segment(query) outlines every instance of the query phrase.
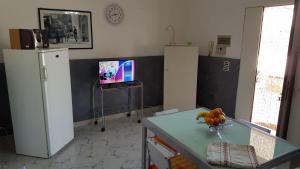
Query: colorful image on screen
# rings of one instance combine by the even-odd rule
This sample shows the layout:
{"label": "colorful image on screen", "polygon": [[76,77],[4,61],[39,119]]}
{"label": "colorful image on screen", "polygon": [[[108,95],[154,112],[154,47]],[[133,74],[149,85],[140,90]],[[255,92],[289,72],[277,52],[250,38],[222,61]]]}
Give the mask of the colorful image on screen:
{"label": "colorful image on screen", "polygon": [[134,61],[135,60],[126,60],[122,61],[100,61],[99,64],[99,72],[100,84],[104,84],[115,83],[123,82],[134,81],[135,66]]}

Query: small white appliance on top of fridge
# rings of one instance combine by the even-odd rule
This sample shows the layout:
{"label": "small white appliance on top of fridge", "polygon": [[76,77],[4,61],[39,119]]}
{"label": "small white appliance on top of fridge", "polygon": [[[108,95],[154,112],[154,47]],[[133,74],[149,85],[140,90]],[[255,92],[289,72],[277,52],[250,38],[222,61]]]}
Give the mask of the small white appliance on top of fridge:
{"label": "small white appliance on top of fridge", "polygon": [[4,49],[4,60],[6,73],[10,104],[12,118],[14,135],[16,149],[16,153],[25,155],[45,158],[49,158],[56,153],[66,145],[74,138],[73,117],[70,79],[69,56],[68,49],[29,50],[18,50]]}

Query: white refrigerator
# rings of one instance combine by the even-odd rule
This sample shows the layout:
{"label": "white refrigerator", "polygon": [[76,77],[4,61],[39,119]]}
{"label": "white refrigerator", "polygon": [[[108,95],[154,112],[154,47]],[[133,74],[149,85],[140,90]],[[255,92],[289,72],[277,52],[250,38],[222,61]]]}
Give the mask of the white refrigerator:
{"label": "white refrigerator", "polygon": [[66,145],[74,138],[73,117],[71,91],[69,61],[69,54],[68,49],[31,50],[18,50],[4,49],[4,60],[9,96],[14,135],[15,145],[17,154],[46,158],[50,157],[56,153]]}

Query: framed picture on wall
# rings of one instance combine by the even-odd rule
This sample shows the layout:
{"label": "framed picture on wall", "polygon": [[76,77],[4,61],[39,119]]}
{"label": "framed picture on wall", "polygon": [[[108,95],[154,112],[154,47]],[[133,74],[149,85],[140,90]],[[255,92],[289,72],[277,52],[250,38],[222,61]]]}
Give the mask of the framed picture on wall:
{"label": "framed picture on wall", "polygon": [[39,23],[40,29],[46,30],[49,40],[50,48],[59,48],[80,49],[93,49],[92,24],[92,17],[90,11],[67,10],[61,9],[56,9],[38,8],[39,19]]}

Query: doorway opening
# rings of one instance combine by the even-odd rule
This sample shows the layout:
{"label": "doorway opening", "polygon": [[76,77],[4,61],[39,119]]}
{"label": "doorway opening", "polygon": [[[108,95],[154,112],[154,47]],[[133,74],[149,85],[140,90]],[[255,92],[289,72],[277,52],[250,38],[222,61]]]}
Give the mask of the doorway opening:
{"label": "doorway opening", "polygon": [[266,7],[264,10],[263,19],[259,52],[257,66],[257,71],[253,104],[251,122],[262,126],[271,130],[271,134],[276,135],[279,113],[283,87],[284,78],[286,66],[289,43],[291,29],[294,9],[294,5],[289,5],[287,6]]}

